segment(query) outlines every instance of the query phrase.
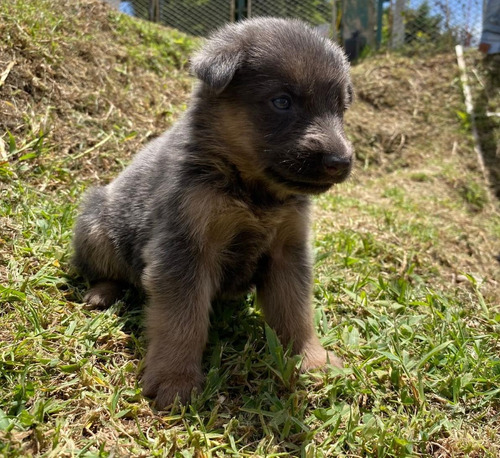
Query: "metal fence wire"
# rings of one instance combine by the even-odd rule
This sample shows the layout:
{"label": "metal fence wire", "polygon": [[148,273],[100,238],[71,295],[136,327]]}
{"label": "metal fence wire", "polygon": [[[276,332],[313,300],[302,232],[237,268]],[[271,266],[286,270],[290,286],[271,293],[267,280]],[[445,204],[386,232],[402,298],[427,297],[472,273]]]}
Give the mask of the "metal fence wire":
{"label": "metal fence wire", "polygon": [[425,45],[429,47],[446,46],[461,44],[467,47],[478,45],[482,27],[482,20],[483,0],[436,0],[432,1],[424,0],[392,0],[389,6],[385,6],[383,14],[387,24],[382,24],[382,35],[385,31],[385,41],[390,47],[395,48],[405,45]]}
{"label": "metal fence wire", "polygon": [[481,31],[483,0],[121,0],[106,0],[122,11],[137,17],[170,26],[192,35],[207,36],[210,32],[224,24],[246,18],[262,16],[272,16],[298,18],[310,23],[322,33],[341,42],[346,48],[349,54],[357,56],[364,47],[375,48],[382,46],[391,48],[414,47],[424,47],[434,49],[438,47],[450,47],[455,44],[474,47],[478,43]]}

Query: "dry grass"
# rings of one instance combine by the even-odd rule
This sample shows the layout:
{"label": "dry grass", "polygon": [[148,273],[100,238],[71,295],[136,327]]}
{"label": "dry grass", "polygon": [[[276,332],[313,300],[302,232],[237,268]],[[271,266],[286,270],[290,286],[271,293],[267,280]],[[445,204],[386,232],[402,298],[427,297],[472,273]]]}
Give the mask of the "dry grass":
{"label": "dry grass", "polygon": [[[194,47],[194,40],[178,32],[162,33],[161,29],[150,28],[147,24],[111,13],[105,3],[88,1],[65,3],[46,0],[40,2],[10,2],[2,7],[3,20],[0,24],[0,67],[3,71],[2,98],[0,102],[1,129],[24,143],[16,146],[16,158],[40,142],[51,155],[45,159],[64,159],[64,165],[70,167],[69,173],[102,178],[102,171],[116,170],[115,162],[126,160],[149,138],[162,132],[170,123],[187,98],[191,83],[186,77],[187,56]],[[12,152],[11,137],[4,134],[2,150]],[[43,164],[44,158],[40,157],[36,165]]]}
{"label": "dry grass", "polygon": [[362,181],[360,187],[357,179],[341,194],[357,200],[362,208],[357,207],[348,213],[340,212],[338,221],[339,227],[347,227],[351,221],[355,229],[370,232],[377,229],[378,219],[373,217],[373,207],[385,219],[394,219],[392,224],[399,227],[413,226],[417,236],[406,239],[386,224],[388,230],[376,236],[388,240],[402,251],[417,253],[425,270],[440,272],[435,280],[454,289],[463,272],[472,273],[483,281],[492,301],[496,301],[500,290],[496,257],[500,251],[498,240],[498,203],[490,198],[487,188],[496,186],[495,182],[485,182],[480,172],[468,130],[459,124],[463,106],[454,53],[432,57],[412,58],[384,55],[367,60],[353,69],[355,84],[358,89],[358,102],[347,116],[348,129],[356,146],[358,161],[357,178]]}

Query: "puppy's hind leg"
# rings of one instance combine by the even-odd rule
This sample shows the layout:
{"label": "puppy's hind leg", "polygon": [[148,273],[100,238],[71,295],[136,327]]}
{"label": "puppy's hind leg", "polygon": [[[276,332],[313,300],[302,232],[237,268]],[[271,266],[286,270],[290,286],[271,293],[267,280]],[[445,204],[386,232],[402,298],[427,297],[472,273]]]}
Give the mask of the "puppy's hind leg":
{"label": "puppy's hind leg", "polygon": [[127,281],[126,268],[118,258],[118,254],[111,241],[107,232],[105,210],[107,197],[105,188],[94,188],[88,193],[82,206],[82,211],[75,225],[75,233],[73,241],[74,251],[72,262],[77,269],[92,285],[83,299],[90,308],[101,308],[108,307],[122,297]]}
{"label": "puppy's hind leg", "polygon": [[120,282],[111,280],[104,280],[106,281],[101,281],[91,286],[91,287],[84,296],[84,301],[87,305],[89,309],[100,308],[106,308],[108,307],[123,297],[126,285]]}

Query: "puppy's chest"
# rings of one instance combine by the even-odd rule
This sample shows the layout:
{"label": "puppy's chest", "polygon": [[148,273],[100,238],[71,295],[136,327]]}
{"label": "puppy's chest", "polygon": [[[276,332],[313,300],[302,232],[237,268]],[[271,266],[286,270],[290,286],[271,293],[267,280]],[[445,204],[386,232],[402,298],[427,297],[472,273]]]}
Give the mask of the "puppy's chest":
{"label": "puppy's chest", "polygon": [[277,242],[278,230],[281,219],[278,215],[265,215],[256,220],[245,222],[237,226],[220,254],[221,279],[220,290],[221,295],[230,296],[241,294],[247,291],[252,285],[258,270],[264,268],[266,258]]}

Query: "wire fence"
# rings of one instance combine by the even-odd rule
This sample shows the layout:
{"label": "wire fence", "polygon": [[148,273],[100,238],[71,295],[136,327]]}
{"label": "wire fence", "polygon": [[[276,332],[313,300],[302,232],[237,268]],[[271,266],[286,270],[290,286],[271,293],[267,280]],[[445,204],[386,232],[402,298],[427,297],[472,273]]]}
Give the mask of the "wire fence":
{"label": "wire fence", "polygon": [[483,4],[484,0],[124,0],[107,0],[125,13],[173,27],[192,35],[205,36],[227,22],[231,22],[246,18],[262,16],[273,16],[298,18],[310,23],[322,33],[341,42],[352,57],[357,57],[364,48],[377,48],[381,47],[393,48],[432,49],[450,47],[455,44],[461,44],[465,46],[477,46],[481,32]]}
{"label": "wire fence", "polygon": [[336,2],[321,0],[293,1],[283,0],[148,0],[107,0],[128,14],[163,24],[193,35],[205,36],[215,29],[228,22],[233,22],[245,18],[264,16],[291,17],[299,18],[323,29],[326,34],[331,34],[334,27],[331,19],[335,16],[333,9]]}
{"label": "wire fence", "polygon": [[382,12],[386,19],[385,40],[389,47],[396,48],[406,45],[421,46],[432,48],[461,44],[466,47],[478,45],[482,27],[482,20],[483,0],[436,0],[432,1],[424,0],[395,0]]}

